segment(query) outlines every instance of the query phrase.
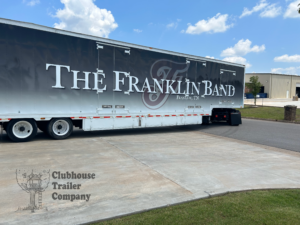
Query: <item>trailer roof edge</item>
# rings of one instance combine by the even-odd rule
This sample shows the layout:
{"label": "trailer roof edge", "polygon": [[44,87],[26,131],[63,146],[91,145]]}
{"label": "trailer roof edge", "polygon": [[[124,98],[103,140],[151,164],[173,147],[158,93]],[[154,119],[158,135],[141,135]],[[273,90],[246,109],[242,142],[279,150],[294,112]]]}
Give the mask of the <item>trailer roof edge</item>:
{"label": "trailer roof edge", "polygon": [[12,25],[29,28],[39,30],[55,33],[72,36],[77,37],[84,38],[105,43],[135,48],[151,51],[168,54],[184,57],[189,58],[190,60],[194,59],[197,60],[201,60],[220,63],[223,64],[236,66],[245,68],[245,65],[234,63],[224,61],[220,60],[203,57],[192,55],[165,50],[156,48],[139,45],[110,39],[99,37],[91,35],[73,32],[71,31],[63,30],[45,26],[32,23],[25,22],[13,20],[2,18],[0,18],[0,23]]}

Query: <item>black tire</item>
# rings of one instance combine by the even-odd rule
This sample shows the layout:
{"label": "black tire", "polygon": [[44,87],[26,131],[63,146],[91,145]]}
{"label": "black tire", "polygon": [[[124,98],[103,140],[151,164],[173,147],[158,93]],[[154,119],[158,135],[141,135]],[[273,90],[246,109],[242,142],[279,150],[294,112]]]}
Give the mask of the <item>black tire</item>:
{"label": "black tire", "polygon": [[31,119],[12,119],[8,124],[6,128],[6,133],[7,131],[8,136],[12,141],[17,142],[26,142],[31,140],[36,136],[37,132],[37,126],[35,120]]}
{"label": "black tire", "polygon": [[50,121],[47,128],[48,134],[53,138],[57,140],[60,140],[68,138],[72,133],[73,131],[73,125],[72,121],[68,118],[55,118]]}

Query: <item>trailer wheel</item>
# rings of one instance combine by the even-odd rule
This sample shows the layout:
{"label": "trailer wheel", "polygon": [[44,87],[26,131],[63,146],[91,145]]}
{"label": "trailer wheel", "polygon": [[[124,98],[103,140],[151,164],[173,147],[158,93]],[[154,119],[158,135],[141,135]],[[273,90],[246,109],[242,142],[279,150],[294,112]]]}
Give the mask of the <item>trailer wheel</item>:
{"label": "trailer wheel", "polygon": [[73,125],[71,120],[67,118],[63,118],[61,119],[53,119],[49,122],[48,127],[48,132],[51,137],[58,140],[65,139],[69,137],[73,131]]}
{"label": "trailer wheel", "polygon": [[20,119],[16,120],[11,120],[8,124],[6,128],[7,133],[9,138],[13,141],[18,142],[24,142],[28,141],[32,139],[36,136],[37,132],[37,127],[36,122],[32,119]]}

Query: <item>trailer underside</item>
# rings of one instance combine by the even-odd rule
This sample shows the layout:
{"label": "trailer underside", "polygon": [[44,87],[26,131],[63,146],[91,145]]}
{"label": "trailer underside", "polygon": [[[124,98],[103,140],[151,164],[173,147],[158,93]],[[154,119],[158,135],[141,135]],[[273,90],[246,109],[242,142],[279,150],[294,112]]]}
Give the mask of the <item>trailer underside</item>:
{"label": "trailer underside", "polygon": [[67,138],[72,134],[73,126],[78,127],[86,131],[108,130],[117,129],[139,128],[167,126],[192,125],[202,124],[207,125],[211,122],[218,121],[222,121],[227,122],[231,125],[237,125],[241,124],[241,116],[238,110],[217,108],[212,110],[212,114],[199,114],[195,113],[185,114],[175,114],[153,115],[151,114],[127,116],[129,115],[103,116],[84,117],[56,118],[41,118],[37,119],[31,118],[26,118],[2,119],[2,124],[4,129],[8,134],[9,138],[13,141],[19,142],[32,140],[36,134],[38,129],[48,134],[55,139],[63,139]]}

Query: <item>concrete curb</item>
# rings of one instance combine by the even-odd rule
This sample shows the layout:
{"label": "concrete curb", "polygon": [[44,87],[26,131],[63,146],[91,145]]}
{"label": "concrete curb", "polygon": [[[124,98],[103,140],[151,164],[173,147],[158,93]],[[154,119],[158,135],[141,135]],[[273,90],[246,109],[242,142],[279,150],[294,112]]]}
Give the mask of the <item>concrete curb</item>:
{"label": "concrete curb", "polygon": [[219,193],[214,194],[210,194],[207,192],[205,192],[208,196],[184,201],[176,203],[164,205],[148,209],[141,210],[134,212],[120,215],[112,217],[94,221],[86,223],[81,224],[84,225],[86,225],[95,223],[100,222],[107,221],[120,218],[123,217],[141,213],[148,212],[154,210],[182,204],[187,203],[193,202],[195,201],[202,200],[214,197],[219,197],[227,195],[233,193],[245,192],[258,191],[280,190],[295,190],[300,188],[259,188],[257,189],[251,189],[232,191],[227,191]]}
{"label": "concrete curb", "polygon": [[[279,108],[283,108],[284,110],[284,106],[280,106],[268,105],[255,105],[258,107],[268,107]],[[255,106],[252,104],[245,104],[243,105],[250,106]],[[297,105],[297,109],[300,109],[298,107]]]}
{"label": "concrete curb", "polygon": [[256,118],[252,117],[241,117],[247,119],[262,120],[274,122],[290,123],[296,124],[300,124],[300,122],[294,121],[279,120],[269,119]]}
{"label": "concrete curb", "polygon": [[[261,105],[255,105],[258,107],[267,107],[280,108],[284,108],[284,106],[275,106]],[[246,106],[255,106],[252,104],[243,104]],[[297,109],[299,109],[298,107]]]}

